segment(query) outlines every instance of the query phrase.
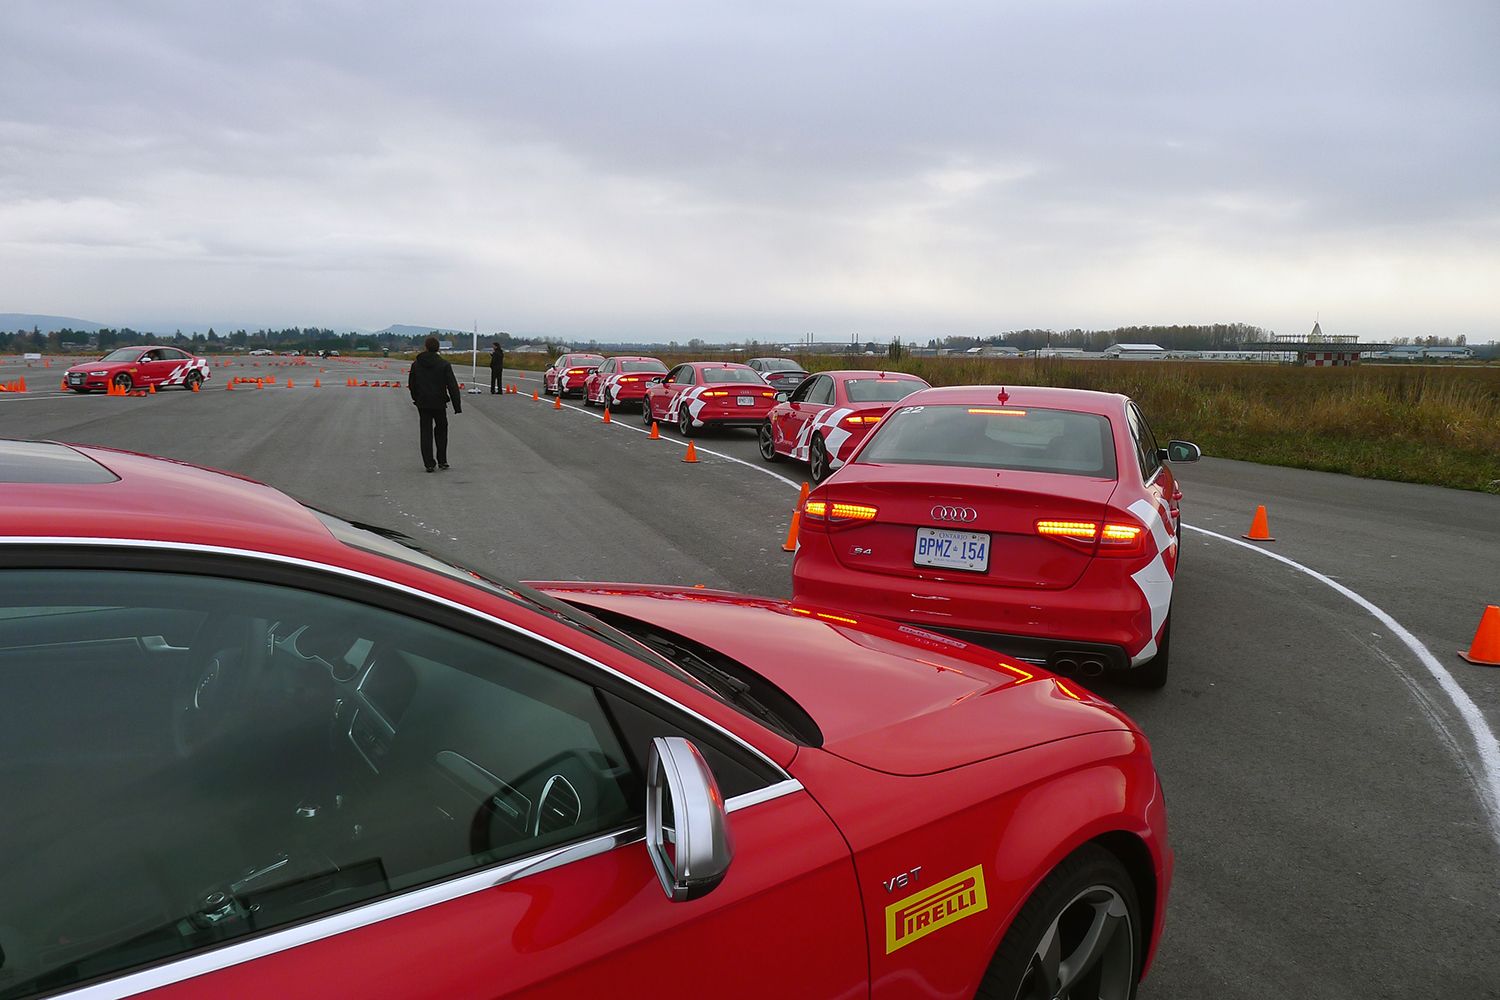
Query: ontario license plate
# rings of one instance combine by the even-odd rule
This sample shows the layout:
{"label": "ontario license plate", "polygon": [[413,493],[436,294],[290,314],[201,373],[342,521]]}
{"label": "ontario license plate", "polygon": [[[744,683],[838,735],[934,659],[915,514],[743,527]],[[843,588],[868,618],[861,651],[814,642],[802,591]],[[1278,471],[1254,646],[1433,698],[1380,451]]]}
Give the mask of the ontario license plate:
{"label": "ontario license plate", "polygon": [[923,527],[917,529],[913,561],[915,565],[980,572],[987,571],[990,542],[990,534]]}
{"label": "ontario license plate", "polygon": [[753,406],[755,401],[754,397],[750,396],[737,396],[738,405],[743,406]]}

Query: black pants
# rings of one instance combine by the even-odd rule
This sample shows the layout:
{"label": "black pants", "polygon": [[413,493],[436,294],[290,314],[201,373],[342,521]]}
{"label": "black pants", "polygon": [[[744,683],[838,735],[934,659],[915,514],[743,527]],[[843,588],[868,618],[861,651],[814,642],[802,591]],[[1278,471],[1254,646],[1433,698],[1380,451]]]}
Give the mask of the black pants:
{"label": "black pants", "polygon": [[492,367],[490,370],[491,374],[491,383],[490,387],[491,393],[498,393],[503,391],[502,381],[503,373],[502,369]]}
{"label": "black pants", "polygon": [[[430,470],[436,464],[447,465],[448,424],[447,411],[444,407],[435,409],[419,408],[420,450],[424,466]],[[434,462],[434,441],[436,445],[436,462]]]}

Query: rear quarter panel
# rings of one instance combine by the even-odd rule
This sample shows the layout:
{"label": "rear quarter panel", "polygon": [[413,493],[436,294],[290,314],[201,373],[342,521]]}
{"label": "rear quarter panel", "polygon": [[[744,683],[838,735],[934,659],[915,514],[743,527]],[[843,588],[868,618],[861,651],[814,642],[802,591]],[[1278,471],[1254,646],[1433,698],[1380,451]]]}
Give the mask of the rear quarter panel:
{"label": "rear quarter panel", "polygon": [[[1142,921],[1154,952],[1171,868],[1163,805],[1145,739],[1135,732],[1115,731],[1070,738],[931,776],[902,778],[865,770],[824,752],[799,753],[793,771],[840,826],[852,849],[869,932],[872,998],[971,997],[1001,940],[1023,904],[1054,866],[1086,842],[1108,835],[1131,837],[1143,863]],[[900,920],[933,886],[977,867],[982,870],[984,905],[919,937],[903,931]],[[887,889],[887,882],[906,873],[909,885]]]}

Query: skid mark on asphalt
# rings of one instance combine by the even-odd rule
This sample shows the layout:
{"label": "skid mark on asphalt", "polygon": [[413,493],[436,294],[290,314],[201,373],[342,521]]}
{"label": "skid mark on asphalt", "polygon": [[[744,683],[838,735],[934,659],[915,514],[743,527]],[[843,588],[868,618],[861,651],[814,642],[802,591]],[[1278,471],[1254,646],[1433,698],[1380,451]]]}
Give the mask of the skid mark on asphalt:
{"label": "skid mark on asphalt", "polygon": [[[1386,612],[1356,592],[1328,576],[1289,558],[1227,535],[1183,523],[1183,528],[1247,549],[1288,566],[1324,584],[1361,607],[1401,641],[1427,670],[1470,730],[1478,760],[1479,773],[1475,773],[1464,757],[1460,756],[1460,762],[1469,774],[1496,843],[1500,847],[1500,744],[1480,709],[1453,677],[1419,639]],[[1453,737],[1440,722],[1433,718],[1441,739],[1448,743]]]}

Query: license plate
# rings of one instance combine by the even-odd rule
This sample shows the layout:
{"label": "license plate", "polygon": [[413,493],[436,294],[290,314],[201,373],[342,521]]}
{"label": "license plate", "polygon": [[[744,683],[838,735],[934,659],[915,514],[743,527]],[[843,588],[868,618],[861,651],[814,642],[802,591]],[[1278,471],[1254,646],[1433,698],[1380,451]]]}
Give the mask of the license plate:
{"label": "license plate", "polygon": [[913,559],[914,565],[982,572],[987,571],[990,542],[990,534],[923,527],[917,529],[915,549]]}
{"label": "license plate", "polygon": [[738,396],[738,405],[743,406],[753,406],[755,401],[754,397],[748,396]]}
{"label": "license plate", "polygon": [[84,379],[84,375],[75,373],[73,374],[69,374],[68,379],[70,383],[81,383]]}

